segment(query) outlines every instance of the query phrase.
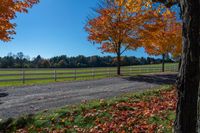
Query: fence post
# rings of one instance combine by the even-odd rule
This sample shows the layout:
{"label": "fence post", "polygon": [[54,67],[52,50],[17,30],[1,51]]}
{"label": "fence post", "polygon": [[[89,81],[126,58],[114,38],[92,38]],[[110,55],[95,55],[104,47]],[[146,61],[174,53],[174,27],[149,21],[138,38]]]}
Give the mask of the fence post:
{"label": "fence post", "polygon": [[107,68],[107,73],[106,71],[107,74],[108,79],[109,77],[109,68]]}
{"label": "fence post", "polygon": [[76,67],[74,70],[74,80],[76,80],[77,76],[76,77],[77,72],[76,71]]}
{"label": "fence post", "polygon": [[94,81],[95,76],[95,72],[93,67],[92,70],[92,75]]}
{"label": "fence post", "polygon": [[110,78],[110,68],[107,69],[108,78]]}
{"label": "fence post", "polygon": [[176,72],[176,68],[174,64],[173,67],[173,71]]}
{"label": "fence post", "polygon": [[177,66],[173,65],[173,72],[176,72],[176,67]]}
{"label": "fence post", "polygon": [[174,65],[174,72],[178,72],[177,66]]}
{"label": "fence post", "polygon": [[57,73],[55,68],[54,70],[54,80],[56,83],[57,79]]}
{"label": "fence post", "polygon": [[25,83],[25,72],[23,67],[22,69],[22,81],[24,85]]}

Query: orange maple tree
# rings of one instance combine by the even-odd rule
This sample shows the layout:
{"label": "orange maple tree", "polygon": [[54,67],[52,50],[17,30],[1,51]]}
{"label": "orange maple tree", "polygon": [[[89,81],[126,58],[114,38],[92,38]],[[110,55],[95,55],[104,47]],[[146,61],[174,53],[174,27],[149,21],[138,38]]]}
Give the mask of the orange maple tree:
{"label": "orange maple tree", "polygon": [[16,12],[23,12],[27,13],[28,11],[27,9],[32,7],[35,4],[39,2],[39,0],[0,0],[0,40],[5,41],[9,41],[13,38],[11,36],[14,34],[16,34],[15,30],[16,24],[11,22],[12,19],[16,18]]}
{"label": "orange maple tree", "polygon": [[[162,55],[163,59],[162,58],[163,62],[162,71],[164,71],[164,65],[165,55],[170,54],[175,57],[179,56],[181,55],[182,45],[181,47],[182,37],[182,26],[180,22],[177,22],[176,17],[174,12],[172,12],[168,9],[165,10],[165,11],[161,13],[162,15],[162,21],[161,23],[151,24],[147,24],[143,27],[145,27],[145,29],[140,31],[140,36],[141,36],[140,40],[145,50],[148,54],[157,56],[158,55]],[[158,27],[160,28],[155,28]]]}
{"label": "orange maple tree", "polygon": [[139,36],[138,31],[142,28],[145,23],[155,21],[157,20],[155,18],[159,17],[157,13],[156,12],[152,10],[150,1],[148,2],[140,0],[132,1],[134,0],[106,0],[102,7],[101,8],[96,10],[97,16],[97,17],[90,19],[86,25],[85,29],[89,34],[88,40],[101,45],[100,49],[104,52],[108,52],[117,54],[117,74],[120,75],[121,56],[125,51],[129,49],[134,50],[141,46],[138,40]]}

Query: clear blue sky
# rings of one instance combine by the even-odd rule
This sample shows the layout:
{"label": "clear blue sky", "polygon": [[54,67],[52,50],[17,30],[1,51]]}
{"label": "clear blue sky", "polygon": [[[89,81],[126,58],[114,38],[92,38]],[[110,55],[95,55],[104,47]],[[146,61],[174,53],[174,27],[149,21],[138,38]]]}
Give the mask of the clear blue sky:
{"label": "clear blue sky", "polygon": [[[11,42],[5,43],[0,41],[0,56],[4,56],[11,52],[15,54],[18,52],[22,52],[26,55],[33,57],[40,55],[43,57],[48,58],[54,56],[65,54],[65,55],[69,56],[86,55],[84,56],[98,55],[102,56],[107,55],[106,53],[102,54],[100,50],[97,49],[98,45],[94,45],[87,41],[87,34],[84,29],[84,24],[85,26],[87,16],[92,12],[91,8],[97,6],[97,0],[41,0],[41,2],[30,10],[28,14],[18,14],[16,19],[13,21],[17,23],[16,32],[17,30],[17,35],[13,36],[15,38]],[[144,57],[148,56],[143,49],[140,49],[135,52],[130,51],[125,54],[131,56]]]}

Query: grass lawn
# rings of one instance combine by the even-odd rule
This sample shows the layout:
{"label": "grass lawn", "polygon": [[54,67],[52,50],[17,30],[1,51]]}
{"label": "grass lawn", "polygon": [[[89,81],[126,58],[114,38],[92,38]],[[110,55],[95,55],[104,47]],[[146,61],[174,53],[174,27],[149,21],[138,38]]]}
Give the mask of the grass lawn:
{"label": "grass lawn", "polygon": [[90,101],[84,101],[80,104],[68,106],[55,110],[41,112],[37,114],[32,116],[22,117],[15,120],[11,119],[7,121],[0,124],[0,129],[2,129],[2,132],[9,132],[28,133],[26,132],[37,133],[39,132],[44,133],[48,132],[55,133],[113,133],[146,132],[150,133],[153,132],[161,132],[168,133],[172,132],[173,122],[175,118],[176,100],[176,93],[175,89],[171,86],[162,86],[153,90],[144,92],[136,93],[130,93],[122,96],[104,100],[103,99]]}
{"label": "grass lawn", "polygon": [[[25,69],[25,74],[24,78],[27,79],[35,79],[33,80],[25,80],[25,84],[23,84],[22,79],[23,78],[21,69],[10,69],[12,70],[4,69],[0,69],[0,81],[0,86],[21,86],[26,85],[41,84],[45,84],[55,82],[54,77],[54,69]],[[88,80],[104,78],[112,77],[116,76],[117,68],[115,67],[112,67],[108,68],[84,68],[76,69],[56,69],[57,75],[57,82],[69,81],[80,80]],[[121,67],[121,71],[122,75],[128,76],[131,75],[136,75],[150,73],[157,73],[162,71],[162,65],[160,64],[155,64],[151,65],[143,65],[129,66]],[[178,64],[176,63],[167,63],[166,62],[165,67],[166,72],[175,72],[177,69]],[[1,80],[16,80],[16,79],[20,81],[14,81],[2,82]],[[41,79],[37,79],[40,78],[46,78],[45,80]],[[74,76],[74,73],[76,73],[76,76]]]}

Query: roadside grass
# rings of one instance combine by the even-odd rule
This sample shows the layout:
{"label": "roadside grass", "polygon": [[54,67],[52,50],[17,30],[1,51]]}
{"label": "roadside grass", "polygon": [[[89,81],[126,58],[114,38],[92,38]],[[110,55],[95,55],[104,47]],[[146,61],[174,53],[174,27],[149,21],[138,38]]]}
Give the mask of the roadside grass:
{"label": "roadside grass", "polygon": [[[0,82],[0,87],[11,86],[22,86],[40,84],[44,84],[53,83],[55,82],[54,77],[54,69],[25,69],[25,74],[27,74],[24,78],[35,78],[35,80],[25,80],[25,83],[22,82],[23,75],[22,77],[21,73],[22,75],[22,70],[20,69],[13,69],[9,70],[5,69],[0,70],[0,75],[13,74],[20,74],[16,76],[0,76],[0,80],[4,80],[17,79],[22,80],[20,81],[19,81]],[[76,76],[74,76],[74,69],[56,69],[57,73],[67,73],[69,74],[58,74],[56,82],[62,82],[67,81],[65,82],[76,81],[98,79],[113,77],[117,76],[116,73],[116,67],[111,67],[109,68],[84,68],[76,69]],[[161,68],[161,64],[155,64],[151,65],[145,65],[127,66],[121,67],[121,69],[122,75],[126,76],[130,76],[142,74],[151,73],[158,73],[162,71]],[[165,68],[166,72],[172,72],[176,71],[177,65],[177,63],[166,63]],[[36,78],[49,78],[45,80],[38,79]],[[111,73],[106,72],[110,69]]]}
{"label": "roadside grass", "polygon": [[16,119],[9,119],[6,121],[0,123],[0,132],[35,133],[44,133],[48,132],[55,133],[80,133],[113,133],[118,132],[122,133],[131,132],[158,132],[171,133],[172,131],[173,122],[175,118],[176,98],[176,91],[172,86],[166,85],[164,86],[143,92],[131,93],[117,97],[109,99],[103,99],[88,101],[84,101],[80,104],[67,106],[60,109],[44,111],[36,114],[23,117]]}

